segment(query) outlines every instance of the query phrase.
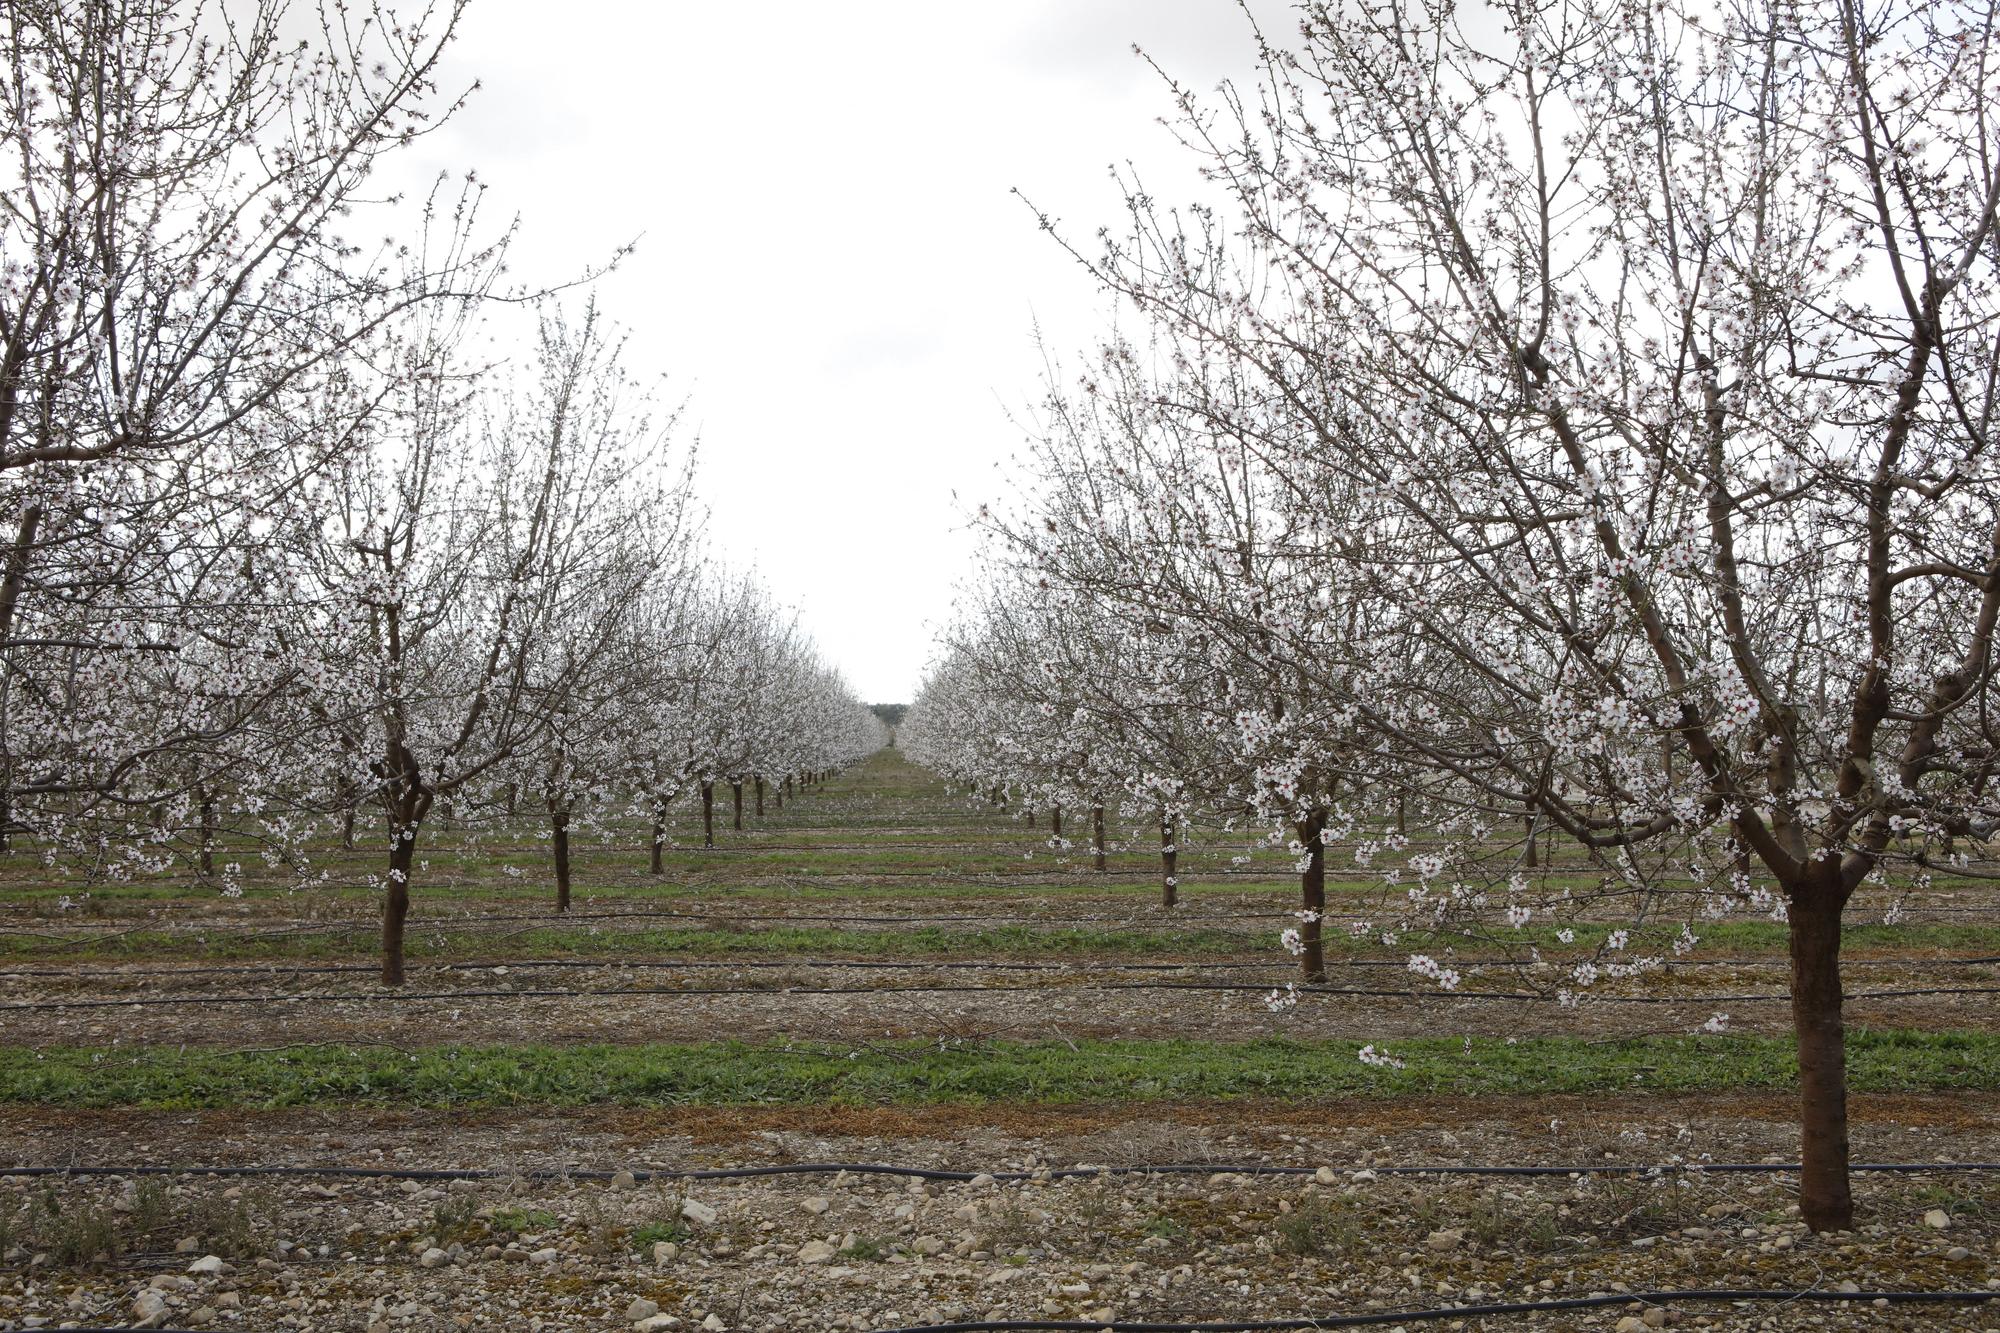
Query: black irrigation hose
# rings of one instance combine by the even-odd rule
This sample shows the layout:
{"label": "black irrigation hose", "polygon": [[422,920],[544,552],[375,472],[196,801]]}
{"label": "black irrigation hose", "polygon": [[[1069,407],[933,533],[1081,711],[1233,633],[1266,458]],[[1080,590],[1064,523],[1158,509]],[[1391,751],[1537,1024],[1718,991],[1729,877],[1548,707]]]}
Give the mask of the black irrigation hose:
{"label": "black irrigation hose", "polygon": [[[1110,1165],[981,1172],[877,1163],[816,1162],[720,1168],[655,1168],[631,1170],[548,1168],[428,1168],[266,1165],[216,1166],[0,1166],[0,1178],[175,1176],[334,1178],[439,1181],[517,1180],[549,1183],[606,1182],[627,1173],[636,1181],[731,1180],[787,1176],[868,1175],[966,1184],[986,1175],[997,1184],[1136,1175],[1233,1175],[1275,1177],[1314,1177],[1324,1167],[1259,1164],[1189,1163]],[[1346,1177],[1365,1170],[1378,1177],[1529,1177],[1789,1174],[1800,1170],[1798,1163],[1704,1163],[1624,1164],[1593,1163],[1578,1165],[1446,1165],[1333,1167],[1335,1173]],[[1851,1163],[1850,1173],[1935,1174],[2000,1171],[2000,1162]]]}
{"label": "black irrigation hose", "polygon": [[[596,958],[473,960],[434,964],[432,970],[447,972],[484,972],[496,969],[775,970],[806,968],[873,970],[946,970],[1043,973],[1094,971],[1148,972],[1219,971],[1284,968],[1283,961],[1201,961],[1152,963],[1088,959],[1065,962],[858,959],[682,959],[602,957]],[[177,967],[129,967],[0,969],[0,980],[288,974],[297,975],[366,974],[379,972],[379,963],[287,963],[273,962]],[[1842,967],[1906,967],[1913,970],[2000,964],[2000,956],[1843,959]],[[1665,972],[1699,966],[1789,967],[1788,959],[1777,955],[1766,957],[1718,957],[1669,960],[1662,965]],[[1329,968],[1407,968],[1405,959],[1333,959]],[[1518,965],[1511,960],[1462,957],[1454,959],[1463,967],[1503,969]]]}
{"label": "black irrigation hose", "polygon": [[2000,1291],[1872,1291],[1843,1292],[1820,1289],[1688,1289],[1610,1294],[1512,1303],[1494,1303],[1259,1320],[1212,1322],[1160,1321],[983,1320],[879,1329],[875,1333],[969,1333],[1044,1330],[1083,1333],[1259,1333],[1264,1330],[1314,1330],[1602,1308],[1637,1303],[1660,1306],[1699,1303],[1882,1302],[1900,1304],[1981,1304],[2000,1300]]}
{"label": "black irrigation hose", "polygon": [[[0,1003],[0,1013],[240,1004],[427,1002],[497,999],[559,999],[648,996],[824,996],[904,994],[990,994],[1032,995],[1149,990],[1270,993],[1273,983],[1138,981],[1047,987],[945,984],[830,987],[613,987],[586,989],[535,988],[450,991],[299,992],[295,994],[146,996],[111,999]],[[1532,992],[1466,991],[1307,987],[1292,992],[1302,998],[1380,998],[1410,1000],[1548,1002],[1552,997]],[[1789,993],[1673,996],[1589,996],[1593,1004],[1699,1005],[1791,1002]],[[2000,987],[1936,987],[1854,992],[1843,997],[1849,1001],[1943,996],[2000,994]]]}

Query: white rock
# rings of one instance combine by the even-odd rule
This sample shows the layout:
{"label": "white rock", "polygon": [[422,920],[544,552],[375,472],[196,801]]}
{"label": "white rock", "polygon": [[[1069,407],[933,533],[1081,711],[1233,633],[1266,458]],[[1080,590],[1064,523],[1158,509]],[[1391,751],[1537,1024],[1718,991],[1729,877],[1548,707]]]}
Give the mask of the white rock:
{"label": "white rock", "polygon": [[187,1268],[188,1273],[207,1275],[221,1275],[233,1271],[233,1267],[220,1257],[210,1253],[195,1260]]}
{"label": "white rock", "polygon": [[158,1292],[149,1288],[140,1292],[132,1303],[132,1312],[138,1327],[145,1328],[154,1326],[163,1321],[168,1313],[165,1298]]}
{"label": "white rock", "polygon": [[987,1173],[981,1173],[973,1178],[970,1183],[972,1187],[977,1188],[993,1187],[996,1183],[995,1177]]}
{"label": "white rock", "polygon": [[1644,1311],[1641,1317],[1642,1323],[1649,1329],[1659,1329],[1665,1327],[1667,1323],[1667,1312],[1661,1307],[1651,1307]]}
{"label": "white rock", "polygon": [[444,1266],[449,1263],[450,1258],[447,1252],[434,1246],[425,1250],[419,1257],[419,1263],[423,1268],[432,1269]]}
{"label": "white rock", "polygon": [[1951,1226],[1952,1220],[1949,1214],[1942,1209],[1931,1209],[1923,1215],[1923,1222],[1926,1226],[1939,1230],[1945,1230]]}
{"label": "white rock", "polygon": [[703,1321],[700,1327],[708,1333],[720,1333],[728,1327],[718,1315],[711,1313]]}
{"label": "white rock", "polygon": [[636,1178],[630,1170],[620,1170],[609,1180],[609,1187],[616,1190],[628,1190],[636,1188],[637,1182]]}
{"label": "white rock", "polygon": [[652,1258],[655,1265],[664,1265],[677,1258],[679,1251],[678,1245],[671,1242],[656,1242],[652,1248]]}
{"label": "white rock", "polygon": [[1426,1247],[1434,1252],[1443,1253],[1457,1250],[1464,1242],[1464,1231],[1456,1229],[1434,1231],[1426,1237]]}
{"label": "white rock", "polygon": [[1341,1182],[1341,1174],[1329,1166],[1322,1166],[1315,1171],[1314,1179],[1318,1184],[1330,1186]]}
{"label": "white rock", "polygon": [[815,1239],[802,1245],[796,1255],[798,1262],[808,1265],[816,1265],[828,1263],[837,1252],[835,1247],[827,1241]]}
{"label": "white rock", "polygon": [[560,1258],[560,1253],[555,1247],[547,1247],[531,1253],[530,1258],[534,1262],[544,1264],[554,1264]]}
{"label": "white rock", "polygon": [[633,1327],[636,1333],[659,1333],[663,1330],[679,1327],[681,1321],[673,1315],[661,1313],[634,1323]]}
{"label": "white rock", "polygon": [[682,1204],[681,1217],[702,1226],[713,1225],[716,1221],[718,1215],[716,1209],[709,1205],[693,1199],[686,1199]]}
{"label": "white rock", "polygon": [[1961,1261],[1970,1258],[1970,1250],[1963,1246],[1955,1246],[1946,1251],[1945,1257],[1949,1261]]}
{"label": "white rock", "polygon": [[1615,1333],[1647,1333],[1647,1326],[1640,1317],[1628,1315],[1621,1318],[1615,1327]]}
{"label": "white rock", "polygon": [[635,1323],[647,1320],[660,1312],[658,1303],[644,1297],[635,1297],[628,1306],[624,1316],[627,1320]]}
{"label": "white rock", "polygon": [[804,1211],[813,1214],[823,1214],[829,1210],[830,1203],[825,1197],[813,1196],[803,1200],[801,1206]]}

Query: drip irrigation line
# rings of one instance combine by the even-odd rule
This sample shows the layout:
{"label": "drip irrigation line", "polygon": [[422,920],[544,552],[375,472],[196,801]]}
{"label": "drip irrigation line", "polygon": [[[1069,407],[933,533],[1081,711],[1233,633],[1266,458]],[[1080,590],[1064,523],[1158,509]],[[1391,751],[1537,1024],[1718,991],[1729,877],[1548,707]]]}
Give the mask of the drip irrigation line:
{"label": "drip irrigation line", "polygon": [[[1062,987],[932,984],[835,987],[644,987],[483,989],[451,991],[298,992],[293,994],[144,996],[109,999],[0,1003],[0,1013],[180,1006],[313,1003],[439,1002],[496,999],[554,999],[649,996],[822,996],[904,994],[1005,994],[1017,996],[1152,990],[1251,993],[1270,993],[1274,983],[1138,981],[1094,983]],[[1371,998],[1444,1001],[1549,1002],[1554,997],[1533,992],[1413,990],[1303,986],[1292,992],[1301,998]],[[1589,995],[1591,1003],[1669,1005],[1790,1003],[1790,993],[1669,996]],[[1925,987],[1847,993],[1847,1001],[2000,994],[2000,987]]]}
{"label": "drip irrigation line", "polygon": [[[498,969],[713,970],[785,970],[805,968],[924,971],[929,970],[1049,973],[1105,971],[1138,972],[1235,971],[1284,967],[1283,962],[1255,961],[1128,962],[1092,959],[1071,962],[989,961],[922,959],[677,959],[596,958],[471,960],[434,964],[429,970],[444,972],[486,972]],[[377,963],[290,964],[272,962],[176,967],[81,967],[0,970],[0,979],[64,979],[284,974],[289,975],[371,974],[380,970]],[[1842,967],[1901,967],[1915,970],[2000,964],[2000,956],[1843,959]],[[1789,961],[1779,954],[1765,957],[1721,957],[1670,960],[1663,964],[1665,972],[1695,967],[1789,967]],[[1406,970],[1405,959],[1335,959],[1328,969],[1388,968]],[[1454,961],[1465,967],[1506,969],[1522,965],[1512,960],[1457,956]]]}
{"label": "drip irrigation line", "polygon": [[1709,1288],[1618,1293],[1523,1302],[1491,1303],[1271,1319],[1251,1319],[1214,1322],[1127,1320],[980,1320],[878,1329],[875,1333],[1001,1333],[1005,1331],[1074,1331],[1078,1333],[1260,1333],[1265,1330],[1313,1330],[1522,1315],[1611,1307],[1639,1303],[1647,1305],[1757,1303],[1884,1303],[1921,1305],[1978,1304],[2000,1301],[2000,1290],[1927,1291],[1879,1290],[1844,1292],[1822,1289],[1729,1289]]}
{"label": "drip irrigation line", "polygon": [[[1293,1166],[1264,1164],[1184,1163],[1085,1166],[1026,1170],[979,1171],[876,1163],[810,1162],[717,1168],[653,1168],[622,1170],[573,1168],[427,1168],[296,1165],[124,1166],[88,1165],[0,1167],[0,1178],[119,1177],[333,1178],[374,1180],[449,1181],[608,1182],[627,1174],[636,1182],[701,1180],[716,1181],[843,1174],[966,1184],[984,1178],[1003,1184],[1131,1176],[1201,1176],[1234,1175],[1273,1178],[1313,1177],[1328,1169],[1346,1182],[1365,1172],[1377,1177],[1535,1177],[1795,1174],[1799,1163],[1711,1163],[1528,1165]],[[1849,1172],[1898,1175],[2000,1172],[2000,1162],[1851,1163]]]}

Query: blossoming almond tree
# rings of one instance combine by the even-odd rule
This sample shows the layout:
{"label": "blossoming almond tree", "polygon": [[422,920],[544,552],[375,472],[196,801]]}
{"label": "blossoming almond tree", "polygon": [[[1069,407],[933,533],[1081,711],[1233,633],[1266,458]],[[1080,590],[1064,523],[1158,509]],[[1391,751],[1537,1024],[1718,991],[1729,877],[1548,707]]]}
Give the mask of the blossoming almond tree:
{"label": "blossoming almond tree", "polygon": [[1149,316],[1185,366],[1230,365],[1228,379],[1189,379],[1176,409],[1209,420],[1261,412],[1260,448],[1302,504],[1331,493],[1363,500],[1351,532],[1321,553],[1404,614],[1320,659],[1350,680],[1358,719],[1424,783],[1444,842],[1408,858],[1429,903],[1498,911],[1507,873],[1492,831],[1528,811],[1601,857],[1642,915],[1753,888],[1748,867],[1770,876],[1789,927],[1803,1127],[1802,1217],[1818,1230],[1851,1223],[1839,956],[1842,915],[1858,888],[1888,876],[1966,873],[1949,840],[1993,831],[1992,646],[2000,599],[2000,479],[1987,444],[2000,361],[1994,120],[2000,85],[1988,9],[1923,0],[1718,8],[1611,0],[1536,0],[1470,13],[1391,0],[1364,7],[1308,4],[1296,46],[1265,44],[1257,91],[1223,90],[1216,108],[1177,86],[1180,132],[1227,203],[1170,215],[1134,187],[1130,227],[1083,260]]}

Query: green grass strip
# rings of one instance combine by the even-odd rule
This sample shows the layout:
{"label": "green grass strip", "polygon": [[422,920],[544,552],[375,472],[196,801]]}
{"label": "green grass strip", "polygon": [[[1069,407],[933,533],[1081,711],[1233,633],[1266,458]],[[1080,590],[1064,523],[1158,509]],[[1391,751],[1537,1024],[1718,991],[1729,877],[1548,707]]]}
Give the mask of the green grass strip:
{"label": "green grass strip", "polygon": [[[914,1041],[849,1052],[734,1043],[564,1047],[439,1046],[410,1052],[330,1046],[244,1053],[163,1047],[0,1050],[0,1102],[78,1107],[271,1108],[350,1103],[430,1107],[633,1105],[760,1105],[1146,1101],[1177,1099],[1482,1096],[1531,1094],[1682,1093],[1789,1088],[1797,1073],[1790,1039],[1754,1036],[1644,1037],[1595,1043],[1575,1038],[1491,1039],[1426,1039],[1385,1043],[1403,1068],[1362,1065],[1356,1042],[1274,1039],[1249,1042],[1117,1041],[976,1044],[945,1050]],[[2000,1033],[1858,1031],[1849,1037],[1850,1083],[1861,1092],[2000,1089]]]}

